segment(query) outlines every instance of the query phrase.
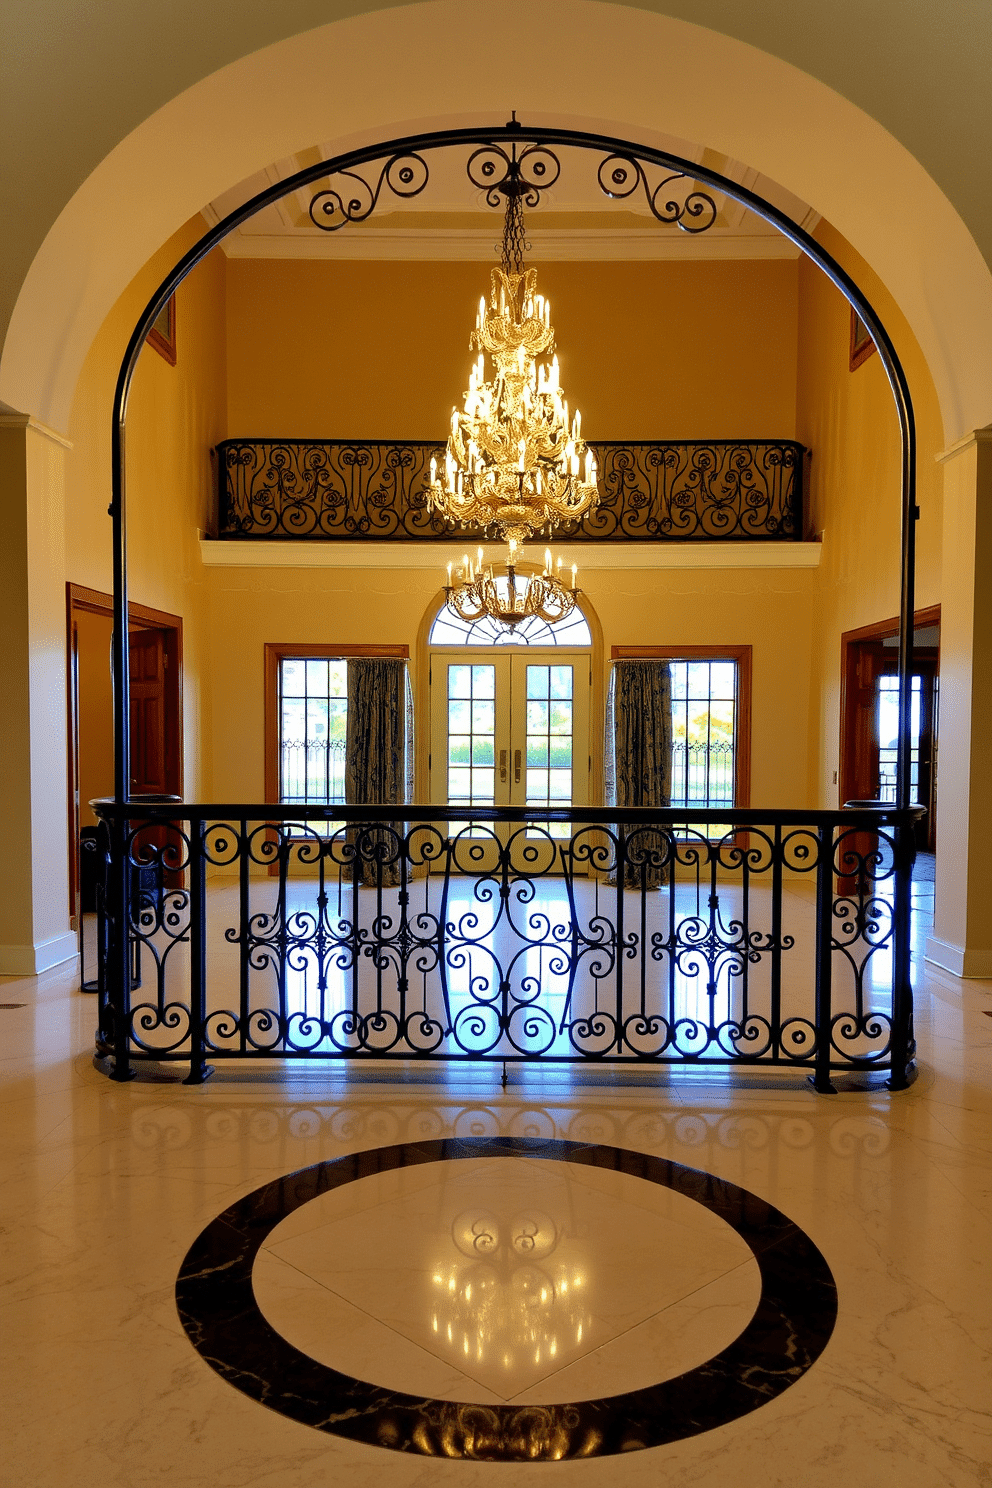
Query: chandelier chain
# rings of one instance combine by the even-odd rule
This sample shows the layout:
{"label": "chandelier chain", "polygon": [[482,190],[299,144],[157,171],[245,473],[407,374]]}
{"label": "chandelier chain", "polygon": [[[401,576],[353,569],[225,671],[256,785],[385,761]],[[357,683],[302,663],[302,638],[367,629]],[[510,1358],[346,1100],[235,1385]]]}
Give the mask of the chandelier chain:
{"label": "chandelier chain", "polygon": [[528,245],[525,238],[522,197],[519,191],[507,191],[503,236],[501,248],[502,269],[505,275],[522,275],[524,271],[524,253]]}

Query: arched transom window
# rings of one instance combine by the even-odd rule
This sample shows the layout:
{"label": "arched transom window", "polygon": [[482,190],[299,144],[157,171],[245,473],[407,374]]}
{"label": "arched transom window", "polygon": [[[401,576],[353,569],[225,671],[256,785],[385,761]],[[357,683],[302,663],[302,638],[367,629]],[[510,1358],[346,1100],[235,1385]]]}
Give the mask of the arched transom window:
{"label": "arched transom window", "polygon": [[573,649],[591,647],[592,639],[588,623],[577,606],[567,618],[552,625],[536,616],[529,616],[511,628],[488,616],[474,622],[463,621],[444,604],[437,616],[430,631],[429,644],[433,646],[467,646],[476,647],[509,646],[552,647]]}

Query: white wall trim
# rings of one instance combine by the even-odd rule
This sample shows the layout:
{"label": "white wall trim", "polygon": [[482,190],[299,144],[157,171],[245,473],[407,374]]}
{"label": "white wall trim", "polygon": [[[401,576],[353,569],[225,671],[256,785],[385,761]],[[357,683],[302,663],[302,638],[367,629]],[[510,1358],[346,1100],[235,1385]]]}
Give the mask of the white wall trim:
{"label": "white wall trim", "polygon": [[992,425],[974,430],[963,436],[944,450],[939,452],[935,457],[936,463],[947,463],[980,443],[992,441]]}
{"label": "white wall trim", "polygon": [[13,975],[17,976],[38,975],[75,958],[78,954],[78,942],[75,932],[67,932],[32,945],[0,945],[0,975]]}
{"label": "white wall trim", "polygon": [[[494,228],[428,231],[354,228],[333,238],[304,233],[233,233],[220,244],[228,259],[253,259],[478,262],[493,262],[495,232]],[[528,262],[693,261],[796,260],[802,252],[780,234],[713,234],[695,239],[676,233],[666,234],[656,227],[645,230],[578,230],[540,233],[530,229]]]}
{"label": "white wall trim", "polygon": [[[200,537],[199,548],[204,567],[249,568],[406,569],[443,571],[450,556],[460,555],[466,540],[453,537],[451,543],[320,541],[230,541]],[[574,561],[580,573],[598,571],[753,569],[813,569],[819,566],[823,546],[816,542],[643,544],[639,543],[587,543],[571,545],[555,542],[554,550],[568,570]],[[542,562],[543,543],[524,554],[523,561]],[[488,557],[499,557],[500,544],[483,544]]]}
{"label": "white wall trim", "polygon": [[959,946],[934,936],[928,936],[925,943],[924,959],[961,979],[992,979],[992,948],[980,949]]}
{"label": "white wall trim", "polygon": [[73,449],[73,442],[65,435],[32,416],[12,411],[0,412],[0,428],[21,428],[28,429],[35,433],[68,450]]}

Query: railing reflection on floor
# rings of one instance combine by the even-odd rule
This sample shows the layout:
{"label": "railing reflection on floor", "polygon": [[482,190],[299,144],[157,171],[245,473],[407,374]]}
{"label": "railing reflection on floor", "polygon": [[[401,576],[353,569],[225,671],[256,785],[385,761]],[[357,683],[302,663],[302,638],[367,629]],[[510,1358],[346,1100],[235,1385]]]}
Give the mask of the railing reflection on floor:
{"label": "railing reflection on floor", "polygon": [[893,1089],[905,1086],[914,1051],[909,962],[913,808],[824,812],[482,808],[133,805],[99,802],[107,866],[98,1048],[113,1059],[115,1079],[130,1078],[134,1060],[188,1060],[194,1084],[209,1074],[208,1059],[366,1059],[809,1067],[816,1089],[830,1091],[833,1070],[886,1069]]}

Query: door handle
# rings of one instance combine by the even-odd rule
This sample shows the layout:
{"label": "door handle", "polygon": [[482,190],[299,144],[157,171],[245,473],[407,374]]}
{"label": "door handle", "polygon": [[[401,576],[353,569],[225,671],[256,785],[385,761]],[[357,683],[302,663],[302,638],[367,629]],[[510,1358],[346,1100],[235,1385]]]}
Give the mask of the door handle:
{"label": "door handle", "polygon": [[501,750],[499,763],[500,779],[501,783],[507,782],[507,760],[508,750]]}
{"label": "door handle", "polygon": [[522,751],[518,749],[514,751],[514,782],[519,784],[521,777],[521,769]]}

